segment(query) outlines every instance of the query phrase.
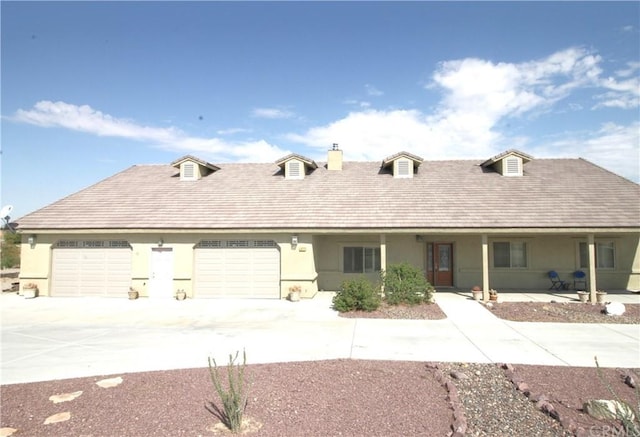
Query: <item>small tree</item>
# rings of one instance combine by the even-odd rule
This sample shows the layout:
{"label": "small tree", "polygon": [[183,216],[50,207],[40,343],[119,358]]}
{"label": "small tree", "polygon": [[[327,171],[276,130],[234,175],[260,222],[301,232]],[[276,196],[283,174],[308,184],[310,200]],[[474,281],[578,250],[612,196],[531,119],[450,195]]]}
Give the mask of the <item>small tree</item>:
{"label": "small tree", "polygon": [[356,279],[344,281],[341,286],[341,289],[336,294],[333,299],[333,308],[338,311],[345,312],[360,310],[367,311],[375,311],[379,306],[381,301],[379,293],[374,285],[369,281],[362,277]]}
{"label": "small tree", "polygon": [[384,286],[385,300],[392,305],[396,305],[402,303],[412,305],[431,301],[434,289],[425,278],[421,270],[407,263],[389,265],[388,270],[380,272]]}

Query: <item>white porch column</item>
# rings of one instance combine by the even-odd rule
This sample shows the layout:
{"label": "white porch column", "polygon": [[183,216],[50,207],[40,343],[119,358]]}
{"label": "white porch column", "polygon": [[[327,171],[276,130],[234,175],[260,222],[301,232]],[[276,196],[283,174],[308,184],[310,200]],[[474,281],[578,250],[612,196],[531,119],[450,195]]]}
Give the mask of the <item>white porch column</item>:
{"label": "white porch column", "polygon": [[483,300],[489,300],[489,257],[488,242],[488,238],[487,234],[482,234],[482,278]]}
{"label": "white porch column", "polygon": [[381,233],[380,238],[380,255],[381,269],[386,271],[386,235]]}
{"label": "white porch column", "polygon": [[[380,258],[381,270],[385,271],[386,273],[386,235],[384,234],[380,234]],[[381,283],[381,292],[384,293],[384,285],[385,284]]]}
{"label": "white porch column", "polygon": [[595,241],[594,234],[588,234],[588,251],[589,271],[588,275],[589,279],[589,284],[590,300],[592,304],[596,302],[596,291],[597,287],[596,282],[596,275],[595,252]]}

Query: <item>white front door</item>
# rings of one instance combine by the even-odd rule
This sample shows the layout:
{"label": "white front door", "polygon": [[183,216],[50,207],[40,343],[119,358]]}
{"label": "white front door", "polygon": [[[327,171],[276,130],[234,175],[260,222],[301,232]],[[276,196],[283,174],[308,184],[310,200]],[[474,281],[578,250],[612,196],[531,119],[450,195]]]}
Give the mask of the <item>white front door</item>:
{"label": "white front door", "polygon": [[169,298],[173,296],[173,253],[171,248],[152,248],[149,284],[149,297],[154,298]]}

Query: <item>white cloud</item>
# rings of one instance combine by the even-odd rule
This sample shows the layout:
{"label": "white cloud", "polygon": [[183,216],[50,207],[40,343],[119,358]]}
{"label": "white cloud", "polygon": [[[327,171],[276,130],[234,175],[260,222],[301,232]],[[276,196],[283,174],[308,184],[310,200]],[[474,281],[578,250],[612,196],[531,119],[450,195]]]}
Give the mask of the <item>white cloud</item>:
{"label": "white cloud", "polygon": [[601,80],[600,85],[606,92],[595,96],[600,102],[594,106],[594,110],[600,107],[609,107],[627,109],[631,109],[640,107],[640,79],[637,74],[640,69],[640,63],[636,62],[630,62],[625,69],[616,71],[615,74],[619,79],[611,77]]}
{"label": "white cloud", "polygon": [[26,110],[19,109],[11,120],[44,127],[59,127],[95,135],[121,138],[152,143],[156,146],[182,153],[200,152],[217,161],[242,161],[275,160],[290,152],[270,144],[263,140],[231,142],[218,138],[204,138],[190,136],[175,127],[163,128],[141,125],[129,120],[114,117],[94,109],[87,105],[79,106],[63,102],[39,101],[32,109]]}
{"label": "white cloud", "polygon": [[[337,142],[344,151],[346,160],[377,160],[404,149],[428,159],[486,158],[508,149],[533,147],[534,138],[504,133],[501,128],[509,118],[539,115],[552,109],[554,105],[578,89],[602,87],[601,57],[581,48],[571,48],[554,53],[546,58],[522,63],[497,63],[473,58],[443,62],[434,73],[429,88],[443,93],[435,111],[429,113],[418,110],[377,110],[365,109],[351,112],[344,117],[326,125],[313,127],[302,133],[293,133],[286,136],[289,140],[317,150],[318,159],[322,159],[328,147]],[[607,152],[596,155],[590,151],[586,158],[593,157],[595,162],[602,162],[615,172],[622,172],[637,181],[639,175],[634,176],[632,164],[621,166],[621,162],[638,162],[638,138],[632,136],[633,127],[618,126],[628,135],[612,135],[609,129],[579,141],[566,140],[572,145],[566,149],[575,157],[582,152],[581,141],[587,141],[594,151],[603,145],[617,144],[622,155],[603,159]],[[615,83],[624,97],[634,96],[631,84],[621,81]],[[569,103],[574,110],[580,108],[579,104]],[[613,84],[606,87],[613,92]]]}
{"label": "white cloud", "polygon": [[640,122],[635,122],[626,126],[613,123],[606,123],[600,126],[595,132],[568,132],[560,139],[547,143],[542,143],[536,146],[532,153],[538,157],[579,156],[636,182],[640,182]]}
{"label": "white cloud", "polygon": [[365,84],[365,89],[368,95],[371,96],[380,96],[384,95],[384,92],[381,91],[374,86],[369,84]]}
{"label": "white cloud", "polygon": [[255,108],[252,112],[253,116],[258,118],[275,119],[285,119],[292,118],[296,115],[290,111],[277,108]]}

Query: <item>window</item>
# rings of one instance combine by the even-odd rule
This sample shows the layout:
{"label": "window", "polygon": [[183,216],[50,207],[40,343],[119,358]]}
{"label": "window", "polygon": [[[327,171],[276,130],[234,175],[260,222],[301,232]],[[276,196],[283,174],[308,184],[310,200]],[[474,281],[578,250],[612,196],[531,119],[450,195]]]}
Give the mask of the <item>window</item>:
{"label": "window", "polygon": [[[615,248],[613,242],[595,242],[596,251],[595,254],[596,268],[601,269],[615,269]],[[580,268],[589,269],[588,246],[586,242],[579,242],[579,248]]]}
{"label": "window", "polygon": [[370,247],[344,247],[343,252],[343,269],[344,273],[360,273],[379,272],[381,269],[380,254],[380,248]]}
{"label": "window", "polygon": [[522,242],[495,242],[493,245],[493,257],[494,267],[499,268],[527,268],[527,256],[526,243]]}

